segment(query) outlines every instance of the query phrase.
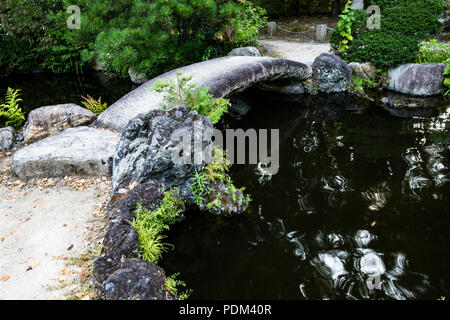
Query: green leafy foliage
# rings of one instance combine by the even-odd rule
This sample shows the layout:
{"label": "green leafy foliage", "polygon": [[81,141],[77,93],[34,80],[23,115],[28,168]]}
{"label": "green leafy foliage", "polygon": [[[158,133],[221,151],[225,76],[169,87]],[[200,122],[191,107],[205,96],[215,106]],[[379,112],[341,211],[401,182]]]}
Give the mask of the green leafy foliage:
{"label": "green leafy foliage", "polygon": [[363,62],[372,62],[378,67],[384,69],[406,63],[415,61],[419,50],[419,42],[428,35],[440,32],[442,26],[437,16],[443,11],[443,0],[411,0],[407,1],[399,0],[372,0],[368,4],[378,5],[381,10],[381,29],[377,29],[367,30],[366,25],[368,15],[365,11],[355,10],[355,20],[352,24],[351,32],[353,39],[344,51],[339,50],[341,42],[345,40],[345,35],[341,35],[337,28],[331,35],[331,41],[333,49],[338,52],[346,61]]}
{"label": "green leafy foliage", "polygon": [[[210,199],[212,192],[210,185],[219,181],[224,183],[227,187],[225,194],[231,196],[233,202],[237,203],[237,198],[236,194],[238,191],[242,193],[248,204],[251,200],[250,196],[244,195],[245,187],[238,189],[235,186],[231,178],[227,173],[231,166],[230,162],[226,159],[226,151],[213,147],[212,161],[206,166],[202,172],[195,172],[194,176],[194,180],[190,187],[192,193],[194,198],[194,202],[198,205],[206,202],[206,208],[209,209],[215,207],[219,208],[222,203],[222,195],[220,192],[215,195],[214,199]],[[242,205],[242,199],[240,199],[239,205]]]}
{"label": "green leafy foliage", "polygon": [[103,112],[107,107],[107,103],[102,103],[101,101],[101,97],[98,98],[98,100],[95,99],[89,95],[87,97],[81,96],[85,100],[80,102],[84,105],[84,107],[92,112],[97,116]]}
{"label": "green leafy foliage", "polygon": [[210,181],[207,176],[204,172],[197,172],[197,170],[194,174],[194,181],[191,185],[190,188],[192,193],[194,197],[194,202],[198,205],[202,204],[206,197],[210,194],[212,190],[211,189],[208,185],[209,185]]}
{"label": "green leafy foliage", "polygon": [[[145,73],[149,78],[180,66],[223,55],[231,49],[239,46],[255,44],[259,28],[266,23],[264,10],[256,7],[248,0],[124,0],[118,1],[104,0],[77,0],[82,13],[80,30],[74,30],[74,36],[77,44],[85,48],[82,53],[83,58],[90,61],[97,58],[105,65],[108,71],[126,77],[130,67],[137,73]],[[72,0],[63,0],[68,6]]]}
{"label": "green leafy foliage", "polygon": [[353,41],[352,30],[353,24],[356,22],[355,11],[351,9],[352,1],[348,1],[341,15],[339,15],[340,19],[338,23],[336,28],[337,32],[341,38],[339,42],[339,52],[345,52],[349,47],[350,42]]}
{"label": "green leafy foliage", "polygon": [[192,294],[193,290],[191,289],[186,290],[182,292],[180,289],[181,287],[185,288],[186,287],[186,283],[184,281],[177,279],[180,273],[176,273],[172,275],[167,277],[166,276],[165,285],[165,290],[173,295],[177,295],[180,300],[186,300]]}
{"label": "green leafy foliage", "polygon": [[351,87],[357,92],[364,92],[366,88],[369,88],[370,89],[378,87],[379,85],[377,82],[369,79],[366,79],[358,77],[353,77],[352,80],[353,82]]}
{"label": "green leafy foliage", "polygon": [[12,125],[15,129],[19,129],[21,125],[25,120],[25,114],[19,106],[19,102],[23,101],[19,98],[20,94],[20,89],[16,89],[8,88],[5,98],[5,103],[0,104],[0,116],[7,118],[6,123],[5,121],[6,126]]}
{"label": "green leafy foliage", "polygon": [[184,205],[182,201],[176,195],[178,191],[175,189],[164,192],[164,197],[160,206],[157,210],[153,211],[143,208],[141,204],[137,204],[137,210],[136,217],[131,223],[133,227],[137,230],[139,239],[139,248],[138,250],[144,260],[149,261],[156,264],[162,256],[163,253],[167,251],[170,246],[162,241],[167,237],[161,234],[163,231],[168,230],[175,221],[183,209]]}
{"label": "green leafy foliage", "polygon": [[228,112],[228,108],[230,104],[229,100],[222,98],[214,98],[209,92],[209,88],[205,87],[197,87],[197,85],[193,83],[189,83],[192,78],[192,75],[183,77],[181,73],[177,73],[176,81],[162,80],[156,82],[152,89],[160,93],[166,93],[161,106],[164,110],[173,107],[184,104],[199,114],[207,117],[211,120],[212,124],[216,124],[220,119],[224,113]]}
{"label": "green leafy foliage", "polygon": [[450,58],[450,44],[446,43],[440,43],[436,41],[438,40],[434,38],[427,41],[421,42],[420,45],[419,52],[417,56],[417,63],[437,63],[435,64],[443,63]]}
{"label": "green leafy foliage", "polygon": [[450,95],[450,59],[447,59],[445,63],[446,63],[446,68],[444,72],[445,77],[444,84],[444,85],[446,88],[444,92],[445,97],[446,96]]}
{"label": "green leafy foliage", "polygon": [[67,15],[62,0],[1,0],[0,5],[0,75],[18,71],[31,71],[39,68],[57,73],[73,71],[81,72],[84,63],[81,59],[80,47],[73,42],[72,32],[66,26]]}
{"label": "green leafy foliage", "polygon": [[[138,73],[144,72],[149,78],[177,67],[212,58],[222,56],[235,47],[256,44],[259,29],[266,24],[265,10],[254,6],[249,0],[123,0],[114,1],[108,0],[61,0],[1,0],[0,5],[0,74],[18,71],[30,71],[40,68],[58,73],[72,71],[81,72],[85,64],[92,63],[97,59],[103,64],[108,72],[126,77],[130,67]],[[66,25],[67,18],[66,7],[76,4],[81,8],[81,30],[69,30]]]}

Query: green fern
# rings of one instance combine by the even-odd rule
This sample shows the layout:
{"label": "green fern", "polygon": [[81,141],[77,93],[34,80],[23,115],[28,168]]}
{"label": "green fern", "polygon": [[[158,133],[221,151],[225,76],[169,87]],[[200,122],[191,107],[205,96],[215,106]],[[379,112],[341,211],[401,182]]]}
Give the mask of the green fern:
{"label": "green fern", "polygon": [[178,191],[177,188],[164,192],[164,197],[159,208],[153,211],[144,208],[141,204],[137,204],[136,208],[137,210],[136,217],[131,223],[138,233],[139,247],[138,251],[144,260],[149,261],[156,264],[162,256],[172,245],[162,242],[167,237],[161,234],[164,230],[169,230],[170,225],[174,224],[176,220],[183,210],[184,206],[183,202],[177,196]]}
{"label": "green fern", "polygon": [[164,286],[166,291],[174,295],[178,296],[179,299],[182,300],[189,298],[193,291],[192,289],[188,289],[183,292],[180,291],[180,287],[182,287],[186,288],[186,284],[184,281],[177,279],[180,273],[176,273],[172,275],[167,277],[166,277]]}
{"label": "green fern", "polygon": [[104,111],[107,107],[107,103],[102,103],[101,101],[101,97],[97,100],[92,97],[89,95],[86,97],[82,96],[82,98],[86,101],[83,101],[81,102],[85,108],[89,110],[95,114],[97,116]]}
{"label": "green fern", "polygon": [[193,83],[188,83],[192,79],[192,75],[183,77],[181,73],[177,73],[176,77],[176,81],[162,80],[158,81],[151,89],[160,93],[166,93],[160,107],[165,110],[178,105],[184,104],[199,114],[207,117],[211,120],[212,124],[216,124],[224,114],[228,112],[228,108],[230,104],[229,100],[222,98],[214,98],[209,92],[209,87],[197,87],[197,85]]}
{"label": "green fern", "polygon": [[6,117],[7,121],[5,122],[6,126],[13,126],[16,130],[20,128],[21,124],[25,121],[25,114],[19,106],[19,102],[23,101],[20,97],[20,89],[16,89],[8,88],[5,98],[5,103],[0,105],[0,116]]}

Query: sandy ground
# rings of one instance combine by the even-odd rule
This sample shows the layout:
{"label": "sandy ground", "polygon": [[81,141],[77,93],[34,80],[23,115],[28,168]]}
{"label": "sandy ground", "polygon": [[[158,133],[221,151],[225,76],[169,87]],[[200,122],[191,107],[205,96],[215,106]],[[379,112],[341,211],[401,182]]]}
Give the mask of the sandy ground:
{"label": "sandy ground", "polygon": [[9,176],[9,166],[10,156],[0,155],[0,228],[0,299],[40,299],[93,298],[88,291],[81,294],[83,282],[89,286],[88,279],[90,275],[89,265],[82,265],[80,257],[88,257],[87,253],[100,246],[106,223],[106,217],[104,209],[109,198],[110,182],[106,177],[89,179],[78,177],[67,177],[59,179],[36,179],[25,182]]}
{"label": "sandy ground", "polygon": [[331,48],[329,43],[305,43],[293,41],[273,40],[259,40],[259,44],[271,50],[268,52],[273,55],[311,65],[314,61],[316,57],[323,53],[330,53]]}

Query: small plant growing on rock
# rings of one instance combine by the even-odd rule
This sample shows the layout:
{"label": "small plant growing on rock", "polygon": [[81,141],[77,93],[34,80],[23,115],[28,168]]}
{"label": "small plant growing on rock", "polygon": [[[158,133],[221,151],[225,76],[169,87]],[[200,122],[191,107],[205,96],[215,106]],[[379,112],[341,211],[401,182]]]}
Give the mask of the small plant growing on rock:
{"label": "small plant growing on rock", "polygon": [[25,121],[25,114],[19,106],[19,102],[23,101],[20,97],[20,89],[16,89],[8,88],[5,99],[5,103],[0,105],[0,116],[6,117],[7,121],[5,122],[6,126],[12,125],[16,130],[20,128],[21,124]]}
{"label": "small plant growing on rock", "polygon": [[214,98],[209,92],[209,87],[197,87],[197,85],[189,82],[192,78],[192,75],[183,77],[181,73],[177,73],[176,82],[168,80],[160,80],[151,88],[157,92],[166,94],[160,108],[167,109],[182,104],[186,105],[191,109],[197,111],[198,114],[208,117],[211,121],[212,124],[216,124],[224,114],[228,112],[228,108],[230,104],[229,100],[222,98]]}
{"label": "small plant growing on rock", "polygon": [[89,110],[95,114],[97,116],[103,112],[107,107],[107,103],[102,103],[101,101],[101,97],[98,98],[98,100],[95,99],[89,95],[87,97],[81,96],[85,100],[81,102],[85,108]]}
{"label": "small plant growing on rock", "polygon": [[161,234],[164,230],[168,230],[178,217],[183,210],[185,204],[176,195],[178,191],[177,189],[172,189],[165,192],[164,197],[159,208],[153,211],[143,208],[141,204],[137,204],[137,210],[136,217],[131,223],[133,227],[137,230],[139,239],[139,247],[138,251],[144,260],[149,261],[156,264],[159,260],[164,252],[168,250],[169,245],[163,242],[166,237]]}
{"label": "small plant growing on rock", "polygon": [[186,283],[184,281],[177,279],[180,273],[176,273],[172,275],[167,277],[166,276],[165,285],[165,290],[173,295],[177,295],[180,300],[184,300],[188,298],[192,294],[193,290],[191,289],[186,290],[182,292],[180,291],[180,287],[186,287]]}
{"label": "small plant growing on rock", "polygon": [[364,93],[365,91],[365,89],[375,88],[379,86],[379,84],[375,81],[358,77],[353,77],[353,82],[349,85],[350,89],[354,90],[356,92],[360,93]]}
{"label": "small plant growing on rock", "polygon": [[[244,195],[245,186],[240,189],[235,187],[230,176],[227,173],[231,166],[231,165],[226,158],[226,151],[213,147],[213,157],[212,162],[205,167],[202,172],[196,172],[194,176],[194,181],[191,185],[191,191],[193,195],[194,201],[197,205],[201,205],[205,202],[205,207],[209,210],[213,208],[221,208],[223,194],[219,191],[215,196],[213,193],[213,189],[209,186],[214,183],[223,182],[226,187],[224,191],[225,196],[230,196],[233,202],[241,206],[244,198],[247,203],[251,201],[250,197]],[[244,196],[237,199],[237,192],[239,192]]]}

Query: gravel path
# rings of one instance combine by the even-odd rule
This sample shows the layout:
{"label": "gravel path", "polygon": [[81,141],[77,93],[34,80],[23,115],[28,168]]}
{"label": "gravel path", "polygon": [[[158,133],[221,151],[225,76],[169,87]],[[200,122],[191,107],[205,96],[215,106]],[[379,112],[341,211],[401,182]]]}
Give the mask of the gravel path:
{"label": "gravel path", "polygon": [[269,49],[269,54],[279,56],[279,57],[304,63],[310,65],[313,63],[316,57],[323,53],[330,53],[331,48],[329,43],[305,43],[293,41],[273,40],[259,40],[259,44]]}
{"label": "gravel path", "polygon": [[73,263],[94,246],[98,247],[101,242],[102,231],[106,225],[104,208],[109,197],[110,181],[106,177],[89,179],[77,177],[67,177],[59,179],[35,179],[25,182],[9,175],[9,157],[1,156],[0,161],[1,170],[0,179],[0,300],[7,299],[61,299],[70,298],[89,299],[91,292],[81,294],[81,279],[86,280],[90,273],[80,263]]}

